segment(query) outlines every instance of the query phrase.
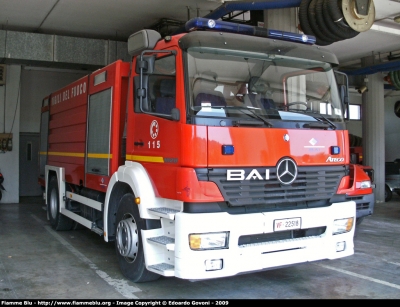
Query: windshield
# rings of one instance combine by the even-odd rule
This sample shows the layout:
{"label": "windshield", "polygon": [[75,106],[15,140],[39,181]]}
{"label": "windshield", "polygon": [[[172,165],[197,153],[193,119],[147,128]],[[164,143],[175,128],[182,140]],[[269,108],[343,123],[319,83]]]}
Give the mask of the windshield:
{"label": "windshield", "polygon": [[336,124],[343,122],[342,108],[332,68],[327,63],[284,56],[227,50],[203,47],[194,47],[187,50],[187,65],[190,88],[189,115],[196,117],[219,118],[231,119],[236,118],[253,119],[258,122],[262,122],[270,126],[285,126],[281,123],[310,122],[319,123],[321,128],[334,128]]}

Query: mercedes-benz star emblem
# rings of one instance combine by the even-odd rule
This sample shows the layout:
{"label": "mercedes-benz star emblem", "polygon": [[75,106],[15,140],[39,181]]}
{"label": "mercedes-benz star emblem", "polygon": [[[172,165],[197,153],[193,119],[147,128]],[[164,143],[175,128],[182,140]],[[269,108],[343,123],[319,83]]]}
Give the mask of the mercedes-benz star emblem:
{"label": "mercedes-benz star emblem", "polygon": [[297,176],[297,168],[296,164],[292,159],[288,158],[284,158],[278,163],[277,168],[277,177],[280,182],[285,185],[289,185],[289,184],[293,183]]}

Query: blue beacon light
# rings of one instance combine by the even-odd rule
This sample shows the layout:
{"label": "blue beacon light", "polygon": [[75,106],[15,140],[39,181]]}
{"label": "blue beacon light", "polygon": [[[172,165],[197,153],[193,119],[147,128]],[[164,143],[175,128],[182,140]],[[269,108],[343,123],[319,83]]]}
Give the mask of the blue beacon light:
{"label": "blue beacon light", "polygon": [[186,31],[201,30],[214,30],[222,32],[226,32],[235,33],[259,37],[263,37],[307,44],[315,44],[316,40],[315,36],[310,36],[303,34],[294,33],[257,27],[241,24],[229,22],[210,19],[198,17],[190,20],[185,24]]}

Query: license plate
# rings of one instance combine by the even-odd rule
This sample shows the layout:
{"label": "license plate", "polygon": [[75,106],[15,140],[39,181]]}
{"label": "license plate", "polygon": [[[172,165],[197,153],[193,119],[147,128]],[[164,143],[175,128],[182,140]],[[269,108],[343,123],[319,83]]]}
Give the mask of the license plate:
{"label": "license plate", "polygon": [[301,218],[299,217],[295,218],[280,219],[274,220],[274,231],[282,231],[287,230],[300,229],[301,227]]}

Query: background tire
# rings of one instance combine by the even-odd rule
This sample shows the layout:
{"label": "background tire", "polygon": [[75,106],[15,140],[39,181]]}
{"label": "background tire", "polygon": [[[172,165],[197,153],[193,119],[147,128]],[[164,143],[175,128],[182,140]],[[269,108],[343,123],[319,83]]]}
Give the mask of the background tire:
{"label": "background tire", "polygon": [[146,221],[140,218],[139,211],[137,206],[134,201],[134,194],[128,193],[122,197],[119,203],[116,216],[115,247],[120,268],[124,276],[134,282],[143,282],[152,281],[157,279],[161,276],[146,269],[143,246],[141,234],[141,230],[147,230]]}
{"label": "background tire", "polygon": [[386,184],[385,186],[385,202],[389,202],[391,200],[392,196],[392,192],[388,186]]}
{"label": "background tire", "polygon": [[59,193],[58,184],[56,176],[53,176],[50,180],[48,188],[47,201],[47,208],[49,216],[50,222],[52,228],[58,231],[62,231],[71,230],[73,226],[74,221],[60,213]]}

